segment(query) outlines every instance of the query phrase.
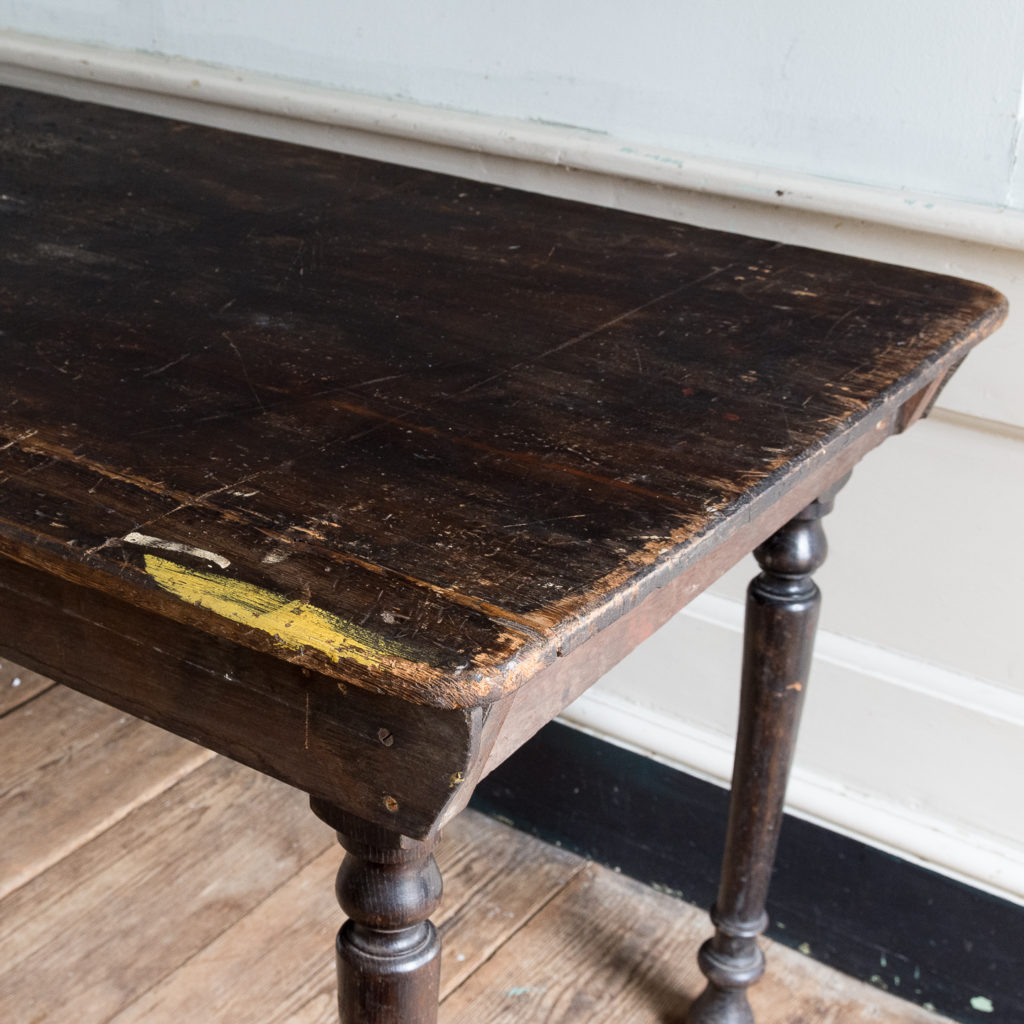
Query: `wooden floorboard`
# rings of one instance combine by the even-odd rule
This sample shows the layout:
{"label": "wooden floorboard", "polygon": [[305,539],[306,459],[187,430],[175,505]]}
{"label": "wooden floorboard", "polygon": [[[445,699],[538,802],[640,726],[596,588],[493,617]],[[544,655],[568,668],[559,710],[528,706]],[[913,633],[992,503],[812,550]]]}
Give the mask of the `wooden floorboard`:
{"label": "wooden floorboard", "polygon": [[0,717],[54,685],[51,680],[39,674],[23,668],[12,662],[0,659]]}
{"label": "wooden floorboard", "polygon": [[[709,930],[705,913],[602,867],[590,864],[524,928],[444,1002],[440,1024],[517,1024],[611,1022],[618,1024],[683,1024],[685,1010],[704,985],[693,955]],[[790,950],[766,942],[771,969],[763,981],[750,992],[758,1024],[937,1024],[942,1018],[840,975]]]}
{"label": "wooden floorboard", "polygon": [[[337,1024],[332,940],[342,920],[333,893],[333,882],[341,857],[340,847],[325,853],[191,960],[115,1018],[110,1024],[140,1024],[202,1019],[213,1024],[276,1024],[279,1020]],[[435,919],[446,947],[442,967],[442,992],[456,987],[587,864],[583,859],[491,822],[480,814],[468,813],[452,824],[437,856],[445,881],[445,899]]]}
{"label": "wooden floorboard", "polygon": [[207,751],[70,690],[55,685],[0,718],[0,750],[3,762],[0,778],[0,835],[0,898],[24,884],[210,759]]}
{"label": "wooden floorboard", "polygon": [[0,1021],[72,1022],[102,1022],[148,991],[262,902],[332,844],[332,835],[294,794],[280,784],[219,758],[206,764],[14,892],[4,900],[0,922]]}
{"label": "wooden floorboard", "polygon": [[[28,1024],[73,1020],[78,1024],[336,1024],[332,943],[341,918],[332,891],[341,852],[329,830],[310,814],[303,794],[197,749],[56,686],[0,719],[0,846],[20,845],[34,869],[0,901],[0,1020]],[[684,1009],[701,984],[693,953],[708,931],[706,914],[617,874],[472,812],[449,825],[438,855],[445,878],[445,899],[436,918],[444,942],[441,1024],[577,1024],[681,1024]],[[943,1019],[823,967],[798,953],[766,943],[771,970],[752,993],[759,1024],[942,1024]]]}

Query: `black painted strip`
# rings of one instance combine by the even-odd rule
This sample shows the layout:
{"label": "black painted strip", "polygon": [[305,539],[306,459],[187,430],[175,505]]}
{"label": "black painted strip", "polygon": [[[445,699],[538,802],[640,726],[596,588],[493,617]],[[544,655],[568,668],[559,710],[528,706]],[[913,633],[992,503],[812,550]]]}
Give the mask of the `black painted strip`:
{"label": "black painted strip", "polygon": [[[1021,1024],[1024,1020],[1024,909],[821,827],[786,816],[769,903],[771,937],[837,969],[967,1024]],[[709,906],[714,897],[727,810],[727,793],[716,786],[560,724],[553,722],[476,788],[474,807],[700,906]]]}

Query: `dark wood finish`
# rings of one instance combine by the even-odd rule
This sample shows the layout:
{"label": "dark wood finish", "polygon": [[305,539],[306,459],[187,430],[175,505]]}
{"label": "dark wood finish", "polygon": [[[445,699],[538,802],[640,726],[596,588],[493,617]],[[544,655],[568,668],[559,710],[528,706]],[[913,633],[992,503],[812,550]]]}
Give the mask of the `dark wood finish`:
{"label": "dark wood finish", "polygon": [[[460,781],[472,772],[491,707],[451,711],[372,693],[190,627],[185,627],[124,601],[12,561],[0,560],[0,621],[3,625],[3,647],[23,664],[72,687],[330,801],[343,793],[349,810],[367,820],[417,836],[429,834],[438,819],[452,816],[469,798]],[[382,728],[392,741],[381,740]]]}
{"label": "dark wood finish", "polygon": [[687,1024],[754,1024],[745,989],[764,973],[765,961],[756,939],[767,928],[766,900],[782,821],[785,792],[808,682],[821,595],[811,576],[825,560],[827,545],[821,520],[833,507],[834,497],[844,480],[788,522],[754,551],[762,571],[748,586],[740,712],[727,834],[718,896],[711,913],[716,933],[699,951],[699,964],[709,983],[688,1013]]}
{"label": "dark wood finish", "polygon": [[35,94],[0,89],[0,342],[0,653],[298,787],[346,817],[365,884],[374,878],[400,903],[401,872],[383,872],[390,850],[420,850],[466,802],[477,780],[700,590],[848,471],[861,456],[924,412],[951,370],[1006,315],[1003,297],[976,284]]}
{"label": "dark wood finish", "polygon": [[440,981],[440,940],[429,916],[440,906],[443,881],[433,853],[438,834],[419,841],[358,821],[340,809],[314,799],[310,806],[319,817],[337,829],[339,841],[347,852],[337,876],[336,891],[339,903],[348,918],[338,934],[336,944],[339,1012],[342,1024],[432,1024],[436,1022]]}
{"label": "dark wood finish", "polygon": [[[5,90],[0,108],[4,274],[0,286],[6,371],[0,384],[3,490],[0,548],[10,556],[357,687],[443,707],[472,707],[509,693],[717,545],[752,501],[767,492],[783,493],[943,372],[1002,318],[1004,301],[988,288],[909,270],[656,220],[15,90]],[[255,627],[245,601],[259,602],[272,628],[282,607],[309,609],[288,630]],[[131,541],[133,534],[205,551],[229,564]]]}
{"label": "dark wood finish", "polygon": [[[72,607],[80,659],[56,650],[45,659],[17,626],[0,638],[7,653],[329,800],[340,783],[324,745],[345,759],[346,742],[315,742],[346,730],[361,693],[372,694],[365,734],[423,735],[437,726],[399,721],[427,706],[454,711],[458,755],[417,774],[438,784],[433,796],[400,798],[398,818],[380,811],[384,796],[355,765],[345,770],[364,817],[422,838],[466,801],[448,782],[489,769],[614,661],[901,424],[900,416],[1002,318],[1003,300],[989,289],[946,278],[664,222],[8,89],[0,101],[0,152],[5,172],[0,303],[7,372],[0,379],[1,554],[52,577],[48,632]],[[10,595],[22,623],[41,612],[35,584]],[[178,650],[179,684],[140,680]],[[374,745],[373,777],[404,748]],[[602,658],[571,652],[600,635]],[[200,692],[186,680],[193,663],[207,680]]]}

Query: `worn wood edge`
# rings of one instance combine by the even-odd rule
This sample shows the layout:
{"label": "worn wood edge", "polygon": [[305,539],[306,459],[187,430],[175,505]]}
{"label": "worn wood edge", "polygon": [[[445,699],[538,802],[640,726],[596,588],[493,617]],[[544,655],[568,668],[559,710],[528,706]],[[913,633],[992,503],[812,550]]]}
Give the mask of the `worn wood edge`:
{"label": "worn wood edge", "polygon": [[403,147],[390,159],[481,180],[488,176],[480,156],[589,173],[613,180],[620,179],[677,191],[857,220],[1014,249],[1024,247],[1024,213],[1013,208],[859,183],[842,182],[796,171],[707,157],[579,129],[452,110],[318,86],[190,60],[74,43],[8,30],[0,32],[0,78],[7,83],[65,95],[294,141],[305,142],[378,157],[381,141]]}
{"label": "worn wood edge", "polygon": [[[453,710],[373,694],[355,686],[348,687],[221,638],[198,641],[188,629],[107,595],[89,599],[83,614],[73,585],[30,568],[4,571],[0,559],[0,606],[19,623],[18,636],[0,637],[0,652],[77,690],[329,802],[344,801],[349,812],[385,828],[421,839],[468,801],[470,786],[463,785],[483,756],[481,744],[488,707]],[[243,720],[259,713],[274,718],[273,738],[246,731]],[[380,729],[398,733],[402,742],[389,744],[380,739]],[[179,700],[180,693],[193,693],[192,701]]]}
{"label": "worn wood edge", "polygon": [[[336,662],[310,646],[294,650],[277,643],[267,634],[180,599],[160,587],[140,585],[144,577],[129,579],[110,571],[105,564],[94,565],[81,559],[82,552],[64,548],[50,537],[30,531],[23,525],[0,518],[0,555],[78,586],[108,594],[165,618],[211,635],[233,639],[236,643],[284,662],[369,692],[386,693],[412,703],[452,710],[465,709],[485,704],[499,698],[503,673],[491,671],[479,674],[461,673],[458,686],[450,686],[450,675],[430,665],[390,656],[382,665],[387,671],[374,671],[344,658]],[[488,615],[498,635],[518,634],[524,649],[537,642],[537,632],[495,615]]]}
{"label": "worn wood edge", "polygon": [[[268,637],[180,600],[156,588],[145,588],[89,563],[56,548],[52,538],[40,538],[16,524],[7,524],[7,536],[0,536],[0,554],[78,585],[109,593],[169,619],[214,635],[223,635],[251,649],[366,690],[389,693],[409,702],[453,710],[485,705],[507,697],[535,675],[554,664],[645,599],[723,545],[733,545],[738,517],[748,522],[785,495],[774,514],[749,546],[756,544],[848,470],[868,450],[904,426],[899,411],[926,387],[940,379],[977,343],[998,327],[1006,315],[1006,301],[993,290],[978,286],[976,302],[982,314],[929,358],[913,379],[894,386],[879,403],[847,418],[821,446],[808,452],[741,498],[744,515],[722,509],[722,527],[713,526],[663,556],[655,556],[649,565],[623,568],[595,584],[590,594],[564,608],[538,609],[536,615],[558,622],[558,627],[529,635],[516,655],[487,669],[461,675],[458,687],[443,685],[424,687],[421,672],[399,673],[392,682],[353,665],[336,666],[314,652],[283,650]],[[717,566],[713,575],[701,571],[702,581],[690,596],[709,585],[740,556],[730,552],[726,560],[713,555]],[[811,477],[813,482],[789,491],[793,476]],[[513,624],[495,618],[496,628],[507,631]]]}
{"label": "worn wood edge", "polygon": [[[787,477],[773,480],[750,500],[746,516],[729,519],[727,535],[708,532],[674,559],[659,566],[632,593],[616,594],[592,617],[598,621],[575,624],[581,635],[573,648],[565,647],[503,700],[509,702],[504,730],[490,753],[483,775],[490,771],[639,644],[785,522],[853,469],[861,458],[898,429],[903,404],[942,376],[942,363],[931,380],[906,386],[893,401],[863,418],[856,429],[845,430],[827,445],[808,455],[790,474],[804,473],[794,486]],[[602,628],[601,618],[610,623]]]}
{"label": "worn wood edge", "polygon": [[[859,446],[865,434],[872,436],[874,442],[860,450],[860,457],[891,434],[901,432],[929,410],[928,402],[934,400],[936,390],[940,390],[974,347],[1005,323],[1009,305],[1004,296],[987,286],[975,285],[975,318],[961,329],[951,334],[943,345],[920,363],[917,371],[896,382],[874,402],[843,420],[816,448],[808,450],[721,510],[719,516],[735,525],[735,506],[743,507],[745,518],[756,516],[759,506],[774,502],[776,495],[784,491],[792,478],[815,472],[827,457],[844,458],[850,446]],[[675,548],[669,557],[656,561],[647,576],[635,575],[641,596],[667,576],[673,574],[703,555],[697,552],[717,533],[713,523],[704,533],[693,537],[689,544]],[[817,494],[823,491],[849,470],[849,466],[817,486]],[[597,583],[594,589],[598,592],[603,584]],[[563,654],[569,646],[563,640]],[[613,580],[622,573],[613,573]]]}
{"label": "worn wood edge", "polygon": [[489,770],[489,759],[493,748],[500,738],[512,707],[512,701],[506,699],[498,701],[473,711],[475,727],[471,734],[471,745],[464,772],[453,778],[451,797],[437,815],[437,825],[442,828],[454,820],[468,806],[476,786]]}
{"label": "worn wood edge", "polygon": [[[531,637],[524,623],[513,624],[492,608],[479,609],[489,616],[496,640],[509,635],[507,631],[521,625],[522,647],[500,664],[486,664],[455,679],[453,673],[395,657],[378,671],[367,674],[347,663],[340,672],[303,648],[294,654],[275,647],[273,640],[210,612],[187,606],[154,588],[139,588],[137,579],[122,579],[120,572],[109,566],[92,566],[77,552],[70,555],[60,542],[38,536],[29,528],[9,523],[8,554],[15,559],[39,566],[80,583],[113,592],[133,601],[150,602],[165,618],[183,621],[211,633],[239,634],[236,641],[257,650],[264,650],[283,661],[312,666],[319,672],[368,689],[393,693],[407,701],[451,708],[484,705],[513,690],[556,656],[565,655],[671,575],[710,547],[718,529],[714,522],[701,534],[693,537],[684,529],[671,539],[669,554],[645,550],[583,594],[527,615],[537,626]],[[1006,312],[997,294],[981,286],[973,286],[973,306],[986,312],[973,324],[946,340],[945,349],[928,357],[923,366],[945,357],[951,346],[965,347],[991,330]],[[783,479],[793,477],[807,460],[807,452],[720,512],[740,510],[752,516],[752,505]],[[834,434],[854,433],[864,413],[857,411],[847,416]],[[904,395],[903,408],[907,411],[895,427],[897,431],[908,425],[919,412]],[[938,320],[934,333],[944,338],[948,325]],[[410,585],[437,589],[423,581],[409,580]],[[890,387],[886,402],[901,386]],[[916,370],[910,379],[915,382],[922,376]],[[928,400],[916,403],[927,408]]]}
{"label": "worn wood edge", "polygon": [[[813,472],[826,456],[837,457],[867,433],[875,438],[870,447],[875,447],[891,434],[902,432],[927,410],[935,389],[941,389],[973,348],[1002,325],[1008,315],[1008,304],[1005,297],[991,287],[974,284],[974,318],[959,329],[949,333],[945,343],[920,362],[914,372],[895,382],[873,402],[846,417],[814,448],[805,451],[719,511],[719,517],[734,527],[737,507],[742,508],[747,519],[757,514],[759,506],[773,502],[780,492],[785,492],[791,480]],[[659,579],[673,574],[703,556],[703,547],[721,533],[713,522],[704,532],[679,545],[666,557],[655,560],[647,573],[637,572],[631,575],[640,596],[661,583]],[[612,590],[627,570],[618,570],[593,586],[594,594]],[[558,616],[566,632],[574,627],[571,597],[555,606],[565,611]],[[821,493],[850,467],[819,485],[816,493]],[[567,653],[571,645],[562,637],[562,654]],[[584,612],[585,617],[592,619],[594,613]]]}

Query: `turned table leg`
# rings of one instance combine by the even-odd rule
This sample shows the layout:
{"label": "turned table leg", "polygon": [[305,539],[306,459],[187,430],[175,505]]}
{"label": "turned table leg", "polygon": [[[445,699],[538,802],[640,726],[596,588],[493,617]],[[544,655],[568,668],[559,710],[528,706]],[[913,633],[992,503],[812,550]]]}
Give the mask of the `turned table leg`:
{"label": "turned table leg", "polygon": [[339,841],[347,852],[337,876],[336,891],[339,903],[349,918],[339,931],[336,944],[339,1011],[342,1024],[436,1024],[440,971],[440,942],[433,924],[427,919],[440,903],[443,882],[432,852],[438,835],[418,841],[354,819],[316,799],[310,803],[315,813],[338,831]]}
{"label": "turned table leg", "polygon": [[754,551],[762,571],[750,584],[747,597],[741,703],[727,836],[719,890],[711,915],[716,934],[701,947],[698,962],[709,983],[690,1009],[687,1024],[754,1024],[745,989],[763,975],[765,963],[756,939],[768,925],[765,904],[782,819],[784,798],[809,671],[821,594],[810,576],[823,563],[827,549],[821,518],[830,511],[838,486],[802,511]]}

